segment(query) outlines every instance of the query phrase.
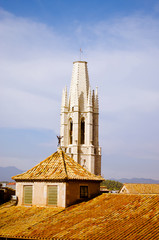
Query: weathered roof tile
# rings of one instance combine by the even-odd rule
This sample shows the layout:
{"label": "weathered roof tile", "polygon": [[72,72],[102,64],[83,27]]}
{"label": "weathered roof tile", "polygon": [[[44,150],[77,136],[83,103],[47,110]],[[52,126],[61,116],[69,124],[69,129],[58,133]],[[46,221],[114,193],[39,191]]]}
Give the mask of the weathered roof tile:
{"label": "weathered roof tile", "polygon": [[34,207],[14,206],[10,207],[0,206],[0,237],[6,238],[47,239],[89,239],[93,240],[98,239],[105,239],[109,240],[116,239],[121,240],[125,239],[130,240],[142,239],[147,240],[154,240],[159,239],[159,195],[147,195],[103,194],[87,202],[83,202],[65,209],[59,208]]}
{"label": "weathered roof tile", "polygon": [[95,175],[91,173],[71,158],[65,153],[60,149],[59,150],[41,162],[31,169],[26,172],[22,173],[11,178],[17,180],[86,180],[99,181],[103,181],[104,179],[100,176]]}
{"label": "weathered roof tile", "polygon": [[130,183],[125,183],[120,192],[121,193],[139,194],[159,194],[159,184],[146,184]]}

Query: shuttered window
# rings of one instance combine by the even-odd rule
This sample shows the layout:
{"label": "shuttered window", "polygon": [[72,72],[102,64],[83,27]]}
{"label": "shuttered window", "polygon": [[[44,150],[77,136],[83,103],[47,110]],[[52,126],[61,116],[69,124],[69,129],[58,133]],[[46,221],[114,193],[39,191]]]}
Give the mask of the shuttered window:
{"label": "shuttered window", "polygon": [[24,186],[24,204],[32,204],[32,186]]}
{"label": "shuttered window", "polygon": [[57,205],[57,186],[48,186],[48,205]]}
{"label": "shuttered window", "polygon": [[80,198],[88,198],[88,186],[80,186]]}

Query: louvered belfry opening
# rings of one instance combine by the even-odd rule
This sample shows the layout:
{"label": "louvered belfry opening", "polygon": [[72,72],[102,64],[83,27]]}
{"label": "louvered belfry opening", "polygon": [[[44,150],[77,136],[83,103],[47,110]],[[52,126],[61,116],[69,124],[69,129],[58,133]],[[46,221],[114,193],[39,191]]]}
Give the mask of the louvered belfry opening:
{"label": "louvered belfry opening", "polygon": [[32,186],[24,186],[24,204],[26,204],[31,205],[32,203]]}
{"label": "louvered belfry opening", "polygon": [[81,144],[85,144],[85,122],[84,118],[82,118],[81,123]]}
{"label": "louvered belfry opening", "polygon": [[74,143],[73,142],[73,121],[71,119],[70,124],[70,144]]}
{"label": "louvered belfry opening", "polygon": [[48,186],[48,205],[53,205],[57,206],[57,194],[58,190],[57,185],[53,185],[55,186]]}

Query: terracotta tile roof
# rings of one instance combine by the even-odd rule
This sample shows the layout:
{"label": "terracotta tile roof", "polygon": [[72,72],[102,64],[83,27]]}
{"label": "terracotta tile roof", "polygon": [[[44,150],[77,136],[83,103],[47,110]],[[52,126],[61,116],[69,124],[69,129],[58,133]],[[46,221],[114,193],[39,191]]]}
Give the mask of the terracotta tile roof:
{"label": "terracotta tile roof", "polygon": [[146,240],[154,240],[159,239],[159,195],[149,195],[103,194],[87,202],[83,202],[77,205],[72,206],[66,209],[65,209],[34,207],[21,207],[16,206],[8,207],[0,207],[0,237],[8,238],[45,239],[88,239],[95,240],[93,239],[122,240],[135,240],[139,239]]}
{"label": "terracotta tile roof", "polygon": [[11,178],[17,180],[86,180],[99,181],[103,181],[104,179],[100,176],[95,175],[89,172],[75,161],[66,154],[60,149],[59,150],[41,162],[31,169],[26,172],[22,173]]}
{"label": "terracotta tile roof", "polygon": [[120,192],[120,193],[124,193],[137,194],[159,194],[159,184],[138,184],[132,183],[134,184],[128,183],[126,185],[125,183]]}
{"label": "terracotta tile roof", "polygon": [[8,185],[15,185],[17,183],[13,182],[9,182],[9,183],[6,184]]}

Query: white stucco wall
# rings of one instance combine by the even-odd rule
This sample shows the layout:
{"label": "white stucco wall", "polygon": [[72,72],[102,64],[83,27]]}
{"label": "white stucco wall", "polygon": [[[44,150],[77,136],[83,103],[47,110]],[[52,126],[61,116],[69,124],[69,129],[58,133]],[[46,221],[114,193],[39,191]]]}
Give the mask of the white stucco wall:
{"label": "white stucco wall", "polygon": [[88,198],[94,197],[95,196],[99,194],[100,192],[100,183],[98,182],[81,181],[80,181],[75,181],[67,183],[66,193],[67,205],[68,206],[75,203],[80,200],[81,200],[80,195],[80,186],[88,186]]}
{"label": "white stucco wall", "polygon": [[33,186],[32,199],[32,205],[41,206],[47,206],[47,186],[55,185],[58,186],[58,191],[57,206],[60,207],[66,207],[66,183],[52,182],[17,182],[16,185],[16,194],[18,198],[18,205],[23,205],[24,203],[24,191],[23,193],[24,186],[28,185]]}

